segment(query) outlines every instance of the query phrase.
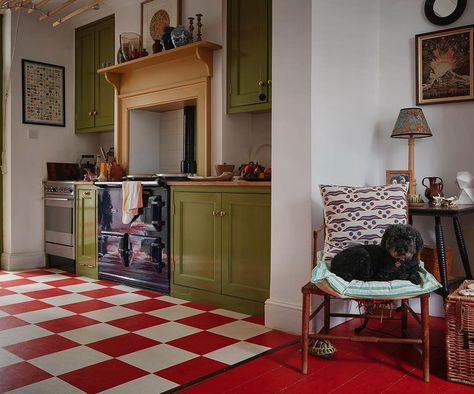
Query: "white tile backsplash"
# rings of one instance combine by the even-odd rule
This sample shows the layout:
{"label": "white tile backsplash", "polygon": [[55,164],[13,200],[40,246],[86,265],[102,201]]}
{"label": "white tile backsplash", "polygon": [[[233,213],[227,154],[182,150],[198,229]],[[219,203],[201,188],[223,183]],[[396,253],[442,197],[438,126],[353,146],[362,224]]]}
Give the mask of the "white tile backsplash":
{"label": "white tile backsplash", "polygon": [[160,173],[179,173],[183,152],[183,137],[184,133],[183,128],[183,110],[176,110],[161,113],[160,124],[160,136],[159,159]]}

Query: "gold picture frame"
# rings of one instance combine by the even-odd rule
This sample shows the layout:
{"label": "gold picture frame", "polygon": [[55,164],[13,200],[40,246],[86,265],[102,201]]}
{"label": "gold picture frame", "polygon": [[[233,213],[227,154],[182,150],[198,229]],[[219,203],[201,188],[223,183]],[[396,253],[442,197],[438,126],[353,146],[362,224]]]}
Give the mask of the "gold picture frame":
{"label": "gold picture frame", "polygon": [[387,185],[394,184],[409,184],[412,177],[411,171],[407,170],[386,170],[386,183]]}
{"label": "gold picture frame", "polygon": [[474,25],[460,27],[416,35],[415,43],[416,47],[416,101],[417,105],[444,103],[474,100],[474,74],[473,61]]}
{"label": "gold picture frame", "polygon": [[153,45],[156,40],[161,38],[163,27],[167,25],[175,27],[181,23],[181,0],[146,0],[141,3],[141,32],[143,43],[143,48],[147,50],[149,54],[153,54]]}

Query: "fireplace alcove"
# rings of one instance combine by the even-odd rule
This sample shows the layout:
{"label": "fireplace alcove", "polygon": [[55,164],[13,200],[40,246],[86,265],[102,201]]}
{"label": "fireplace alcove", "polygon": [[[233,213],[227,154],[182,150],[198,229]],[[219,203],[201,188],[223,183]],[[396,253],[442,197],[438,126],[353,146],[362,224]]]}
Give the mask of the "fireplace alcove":
{"label": "fireplace alcove", "polygon": [[197,174],[203,176],[210,176],[211,166],[211,99],[210,95],[211,80],[213,73],[213,51],[221,48],[221,46],[207,41],[199,41],[188,45],[98,70],[98,73],[105,75],[106,80],[116,88],[116,119],[115,134],[116,154],[118,163],[127,171],[129,166],[130,110],[157,108],[163,110],[174,108],[178,108],[191,103],[196,106],[196,131],[195,129]]}

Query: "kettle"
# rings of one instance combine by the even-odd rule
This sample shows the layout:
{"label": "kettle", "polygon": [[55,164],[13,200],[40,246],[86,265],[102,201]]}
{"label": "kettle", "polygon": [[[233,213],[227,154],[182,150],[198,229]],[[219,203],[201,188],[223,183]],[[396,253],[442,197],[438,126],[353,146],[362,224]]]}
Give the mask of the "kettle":
{"label": "kettle", "polygon": [[[425,195],[429,202],[433,202],[434,201],[434,197],[437,196],[443,197],[444,195],[443,191],[444,185],[443,180],[439,177],[425,177],[422,181],[422,185],[425,186]],[[426,179],[427,181],[428,179],[429,184],[425,184]]]}

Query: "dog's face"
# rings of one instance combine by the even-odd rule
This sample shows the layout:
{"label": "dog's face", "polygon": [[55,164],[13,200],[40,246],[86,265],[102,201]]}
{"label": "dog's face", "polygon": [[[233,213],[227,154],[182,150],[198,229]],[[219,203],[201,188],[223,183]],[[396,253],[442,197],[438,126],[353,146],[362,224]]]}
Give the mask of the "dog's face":
{"label": "dog's face", "polygon": [[423,241],[419,231],[409,225],[396,224],[388,226],[384,234],[380,245],[385,248],[392,257],[398,261],[408,261],[418,252],[423,248]]}

